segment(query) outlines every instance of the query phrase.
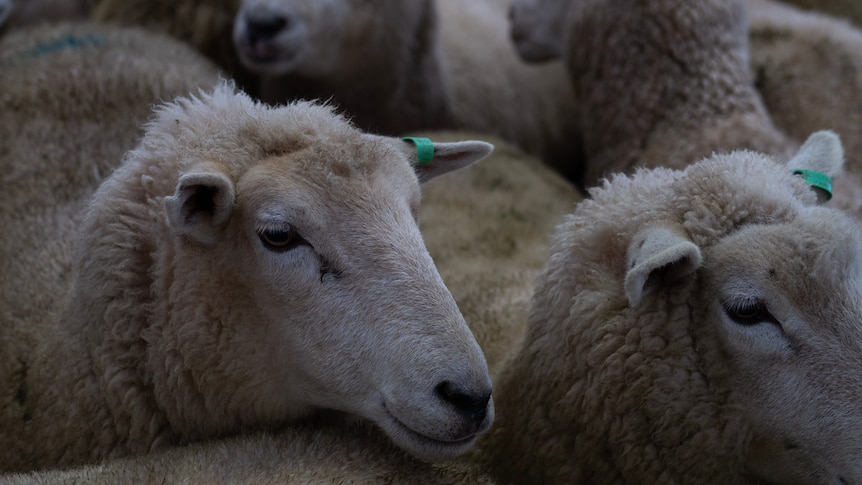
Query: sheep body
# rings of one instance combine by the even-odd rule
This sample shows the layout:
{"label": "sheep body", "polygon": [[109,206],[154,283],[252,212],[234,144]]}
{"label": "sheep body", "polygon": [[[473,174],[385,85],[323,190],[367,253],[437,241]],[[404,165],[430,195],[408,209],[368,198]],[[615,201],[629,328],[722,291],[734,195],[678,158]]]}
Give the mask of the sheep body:
{"label": "sheep body", "polygon": [[628,170],[635,166],[666,166],[680,168],[711,153],[743,148],[781,155],[791,154],[794,144],[774,126],[753,84],[748,61],[747,25],[744,4],[731,0],[693,2],[669,0],[644,2],[634,0],[606,2],[598,1],[572,2],[565,9],[563,56],[576,92],[587,158],[586,185],[597,183],[604,174]]}
{"label": "sheep body", "polygon": [[[215,92],[164,106],[148,125],[147,135],[98,189],[81,217],[79,201],[66,205],[51,199],[50,186],[9,196],[19,209],[0,214],[24,233],[9,232],[4,242],[3,377],[2,469],[9,471],[73,465],[292,422],[318,408],[335,408],[376,422],[397,444],[426,459],[439,459],[463,452],[494,418],[484,358],[423,245],[414,219],[419,189],[411,164],[416,148],[402,141],[364,135],[323,106],[304,104],[269,110],[223,84]],[[424,181],[488,154],[487,143],[436,144],[437,162],[415,170]],[[329,238],[320,233],[322,224],[339,216],[331,209],[361,207],[362,217],[345,216],[337,230],[350,232],[354,220],[363,233],[347,237],[368,246],[352,255],[329,228]],[[42,166],[84,177],[85,188],[104,175],[98,159],[67,167],[60,155],[42,159]],[[21,245],[18,255],[8,248],[32,226],[45,232],[46,247]],[[352,304],[351,287],[339,282],[362,277],[365,300],[377,302],[373,309]],[[40,178],[11,157],[13,180],[23,186]],[[293,181],[294,197],[302,197],[302,209],[292,209],[278,196],[285,181]],[[421,353],[377,352],[390,337]],[[30,261],[42,261],[48,271],[27,286]],[[315,209],[315,197],[349,190],[344,203],[334,196]],[[281,238],[289,238],[289,257],[276,259]],[[359,322],[366,317],[376,322],[397,321],[397,325],[362,326]],[[362,253],[375,259],[372,270],[361,270]],[[302,325],[319,317],[325,306],[327,325]],[[302,228],[304,239],[296,239],[286,217]],[[319,176],[309,187],[330,187],[329,192],[314,191],[300,181]],[[350,320],[350,336],[341,335],[337,322]],[[397,235],[399,245],[395,254],[383,240]],[[302,281],[316,281],[321,290],[302,290]],[[303,177],[266,172],[301,169]],[[246,172],[243,166],[261,157],[266,161]],[[338,354],[314,352],[318,348],[340,348]],[[353,351],[362,355],[362,366],[355,367]],[[7,297],[20,285],[20,301]],[[392,293],[406,301],[389,306]],[[410,325],[423,325],[423,332],[409,333]],[[386,280],[387,291],[368,283]],[[319,160],[333,160],[334,168],[317,164]],[[410,404],[421,393],[422,407]],[[296,152],[313,154],[306,162]],[[417,257],[406,263],[405,250]],[[396,266],[395,277],[383,273]],[[373,206],[381,195],[390,199]]]}
{"label": "sheep body", "polygon": [[498,418],[491,432],[478,442],[475,459],[487,465],[501,481],[520,483],[844,483],[860,481],[862,412],[859,402],[862,336],[857,323],[862,315],[858,275],[862,267],[862,234],[858,225],[839,210],[817,205],[818,195],[791,171],[804,168],[834,175],[840,167],[842,152],[834,133],[814,135],[786,165],[764,155],[745,151],[716,155],[681,170],[640,168],[632,175],[617,175],[595,188],[557,230],[534,297],[526,337],[494,386]]}

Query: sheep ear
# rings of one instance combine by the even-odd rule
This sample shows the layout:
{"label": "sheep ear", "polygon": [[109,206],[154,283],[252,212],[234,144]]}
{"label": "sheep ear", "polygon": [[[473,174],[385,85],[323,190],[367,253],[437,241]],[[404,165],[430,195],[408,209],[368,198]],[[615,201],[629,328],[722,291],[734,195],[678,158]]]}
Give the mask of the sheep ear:
{"label": "sheep ear", "polygon": [[643,296],[652,284],[669,283],[680,279],[692,273],[701,265],[702,257],[699,248],[677,230],[662,226],[648,228],[639,232],[632,241],[627,252],[627,269],[624,286],[629,305],[634,308],[641,302]]}
{"label": "sheep ear", "polygon": [[831,180],[841,173],[844,160],[844,152],[842,144],[838,135],[831,131],[826,130],[813,133],[800,148],[796,155],[786,163],[788,167],[795,174],[802,175],[817,190],[818,199],[821,203],[831,198]]}
{"label": "sheep ear", "polygon": [[489,143],[481,141],[469,141],[436,143],[426,138],[416,137],[404,137],[405,146],[409,152],[414,169],[421,184],[438,176],[470,165],[486,157],[492,152],[494,147]]}
{"label": "sheep ear", "polygon": [[200,171],[183,174],[179,179],[175,194],[164,199],[166,214],[170,224],[178,233],[191,238],[201,243],[209,245],[215,244],[222,228],[229,218],[234,204],[235,191],[233,182],[226,174],[217,170]]}
{"label": "sheep ear", "polygon": [[840,174],[844,160],[844,150],[839,136],[828,129],[811,134],[792,159],[787,164],[790,169],[804,169],[817,171],[832,176]]}

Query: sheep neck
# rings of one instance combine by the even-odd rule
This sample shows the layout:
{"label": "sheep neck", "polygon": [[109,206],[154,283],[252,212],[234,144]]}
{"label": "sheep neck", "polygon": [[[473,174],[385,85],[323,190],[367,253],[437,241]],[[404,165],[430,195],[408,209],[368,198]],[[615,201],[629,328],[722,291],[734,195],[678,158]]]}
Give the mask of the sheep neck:
{"label": "sheep neck", "polygon": [[[155,403],[145,368],[147,346],[142,331],[150,322],[151,305],[153,242],[145,236],[153,232],[152,201],[131,199],[129,194],[140,194],[140,174],[118,179],[110,179],[98,190],[109,194],[95,200],[112,200],[116,204],[93,204],[80,227],[77,266],[70,293],[57,315],[56,338],[43,342],[36,352],[37,357],[21,365],[27,393],[21,421],[10,435],[16,438],[12,446],[22,449],[20,462],[11,466],[23,471],[35,468],[78,465],[114,456],[145,452],[176,440],[164,414]],[[77,430],[76,423],[87,423]],[[117,170],[136,170],[125,166]],[[5,438],[0,435],[0,447]]]}

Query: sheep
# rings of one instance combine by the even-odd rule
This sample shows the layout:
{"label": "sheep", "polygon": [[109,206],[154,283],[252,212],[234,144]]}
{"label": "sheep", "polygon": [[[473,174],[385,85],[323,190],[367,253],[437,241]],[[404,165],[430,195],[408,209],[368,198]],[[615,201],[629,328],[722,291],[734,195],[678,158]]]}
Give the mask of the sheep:
{"label": "sheep", "polygon": [[862,217],[862,101],[862,32],[844,21],[811,12],[807,12],[773,1],[749,0],[751,63],[755,83],[776,126],[794,139],[803,139],[806,133],[825,128],[835,131],[841,138],[847,153],[846,173],[836,181],[835,205],[849,211],[858,217]]}
{"label": "sheep", "polygon": [[796,170],[814,170],[823,178],[835,174],[843,161],[840,140],[829,131],[813,135],[786,165],[767,155],[744,150],[714,155],[680,170],[661,167],[616,175],[593,189],[552,236],[551,253],[539,277],[524,341],[495,383],[496,420],[493,429],[478,441],[473,459],[491,469],[503,483],[859,483],[862,478],[862,402],[858,399],[862,380],[862,287],[858,284],[862,261],[862,229],[841,210],[820,205],[819,188],[810,188]]}
{"label": "sheep", "polygon": [[[548,253],[547,235],[581,197],[574,187],[537,160],[501,140],[489,138],[495,148],[487,160],[460,170],[458,176],[433,179],[423,186],[422,202],[419,212],[420,229],[431,256],[482,349],[493,376],[507,352],[523,335],[533,283]],[[382,440],[379,432],[351,423],[302,423],[277,431],[196,444],[132,458],[111,460],[69,471],[40,472],[0,478],[11,483],[143,483],[160,480],[217,483],[265,483],[291,480],[296,482],[325,481],[432,483],[485,483],[490,480],[464,461],[435,466],[421,464]],[[421,132],[413,135],[454,142],[479,135],[462,132]]]}
{"label": "sheep", "polygon": [[0,0],[0,33],[16,29],[48,23],[53,23],[65,21],[83,20],[87,18],[94,0]]}
{"label": "sheep", "polygon": [[[478,141],[433,144],[434,161],[418,161],[415,146],[400,139],[363,134],[327,106],[306,102],[271,108],[256,102],[225,81],[212,90],[160,106],[140,142],[98,188],[82,213],[54,200],[50,179],[23,203],[4,193],[2,224],[26,231],[4,231],[2,308],[0,386],[0,469],[9,472],[76,465],[288,424],[326,408],[373,421],[400,448],[423,460],[443,460],[463,453],[494,420],[491,384],[485,359],[426,250],[415,221],[419,198],[419,183],[483,158],[492,146]],[[102,169],[87,163],[65,166],[61,157],[50,157],[25,168],[5,165],[2,172],[21,185],[32,184],[51,169],[86,179]],[[30,262],[45,261],[35,274]]]}
{"label": "sheep", "polygon": [[754,86],[748,63],[747,23],[743,4],[735,0],[714,0],[699,2],[668,0],[645,2],[637,0],[595,1],[561,4],[564,30],[563,56],[576,94],[587,160],[584,181],[587,186],[597,183],[604,174],[629,170],[636,166],[666,166],[679,168],[713,152],[745,148],[783,156],[791,154],[796,145],[776,128]]}
{"label": "sheep", "polygon": [[[498,138],[484,136],[496,149],[487,160],[461,170],[457,177],[445,177],[429,182],[423,189],[423,202],[420,211],[420,229],[430,254],[482,349],[493,378],[502,366],[511,349],[515,348],[525,332],[530,299],[533,293],[536,278],[548,254],[548,236],[553,229],[583,196],[573,185],[540,161]],[[467,132],[437,132],[419,133],[441,142],[481,136]]]}
{"label": "sheep", "polygon": [[67,470],[53,470],[3,476],[0,481],[9,485],[85,483],[90,484],[149,483],[267,484],[286,483],[355,483],[492,484],[492,480],[474,468],[460,463],[431,464],[417,460],[395,447],[384,437],[365,426],[354,423],[303,423],[275,432],[259,432],[242,436],[193,444],[132,457],[120,458]]}
{"label": "sheep", "polygon": [[456,0],[380,0],[373,2],[346,0],[324,2],[308,0],[244,0],[237,15],[233,35],[242,63],[261,77],[259,95],[265,102],[276,103],[295,98],[330,98],[363,129],[382,134],[396,134],[410,131],[455,128],[496,135],[545,160],[573,181],[579,177],[581,148],[573,114],[573,95],[562,65],[527,66],[518,59],[508,43],[504,1],[494,0],[463,2]]}

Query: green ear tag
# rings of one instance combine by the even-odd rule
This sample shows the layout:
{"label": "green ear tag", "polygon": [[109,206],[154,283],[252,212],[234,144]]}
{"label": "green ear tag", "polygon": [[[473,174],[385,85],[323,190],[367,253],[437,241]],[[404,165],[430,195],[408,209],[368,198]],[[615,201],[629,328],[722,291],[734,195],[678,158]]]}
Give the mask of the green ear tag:
{"label": "green ear tag", "polygon": [[433,143],[429,138],[419,137],[402,137],[401,139],[405,141],[415,143],[417,151],[418,164],[422,166],[430,164],[434,156],[434,147]]}
{"label": "green ear tag", "polygon": [[793,175],[800,175],[808,184],[825,192],[827,200],[832,199],[832,182],[830,177],[823,173],[810,170],[798,169],[793,171]]}

